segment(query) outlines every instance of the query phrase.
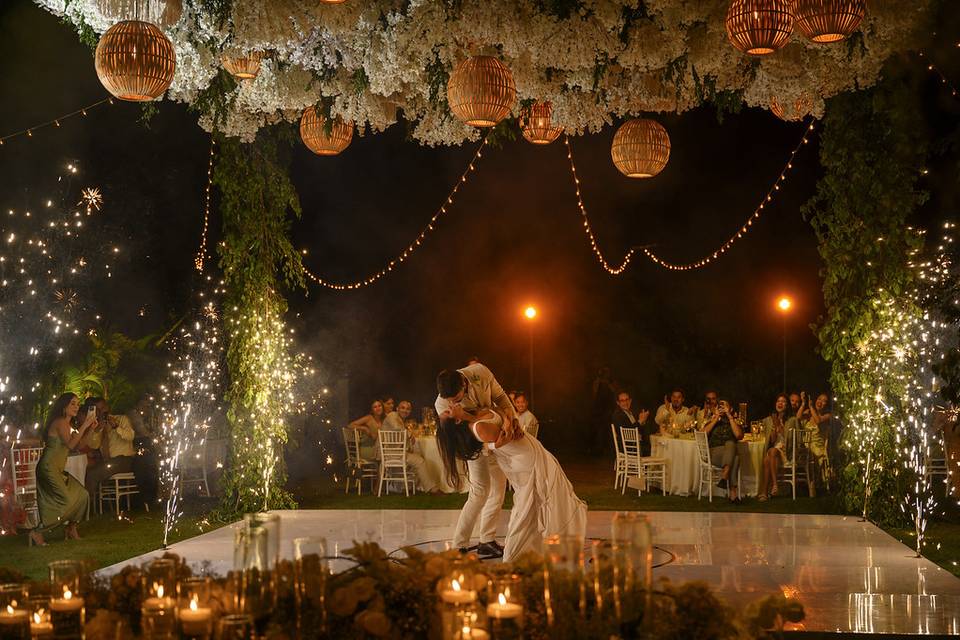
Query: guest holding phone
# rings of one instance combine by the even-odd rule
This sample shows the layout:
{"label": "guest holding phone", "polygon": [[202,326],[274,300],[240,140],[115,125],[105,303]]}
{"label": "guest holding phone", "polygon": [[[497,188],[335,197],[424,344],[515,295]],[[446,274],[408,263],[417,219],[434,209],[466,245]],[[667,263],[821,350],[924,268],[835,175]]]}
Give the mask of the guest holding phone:
{"label": "guest holding phone", "polygon": [[[46,544],[42,532],[64,525],[66,538],[80,539],[77,524],[86,515],[89,499],[88,493],[78,481],[65,472],[65,464],[70,451],[78,446],[88,431],[97,427],[96,409],[78,418],[80,407],[79,398],[71,392],[60,396],[52,406],[41,434],[45,446],[36,468],[37,498],[40,521],[38,525],[30,534],[30,543],[42,546]],[[75,431],[71,426],[71,422],[80,426]]]}

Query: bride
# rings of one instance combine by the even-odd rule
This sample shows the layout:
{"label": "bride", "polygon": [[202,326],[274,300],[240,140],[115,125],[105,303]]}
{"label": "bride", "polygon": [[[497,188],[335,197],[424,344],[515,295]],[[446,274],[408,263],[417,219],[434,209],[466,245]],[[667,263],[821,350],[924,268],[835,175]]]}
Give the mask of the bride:
{"label": "bride", "polygon": [[451,418],[443,418],[438,426],[437,439],[448,482],[457,489],[460,483],[458,460],[472,460],[489,451],[495,458],[514,490],[514,497],[504,551],[503,562],[511,562],[526,551],[540,551],[543,538],[557,534],[585,537],[587,506],[578,497],[555,457],[546,450],[536,438],[526,433],[516,440],[504,435],[504,416],[494,410],[484,409],[468,422],[459,422]]}

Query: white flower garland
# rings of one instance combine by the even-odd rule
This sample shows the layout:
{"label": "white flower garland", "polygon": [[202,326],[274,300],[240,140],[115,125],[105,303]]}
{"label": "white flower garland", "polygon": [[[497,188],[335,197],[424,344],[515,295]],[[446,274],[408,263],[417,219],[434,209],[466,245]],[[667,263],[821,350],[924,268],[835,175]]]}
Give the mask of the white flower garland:
{"label": "white flower garland", "polygon": [[[411,134],[424,145],[457,144],[477,138],[477,132],[455,120],[445,108],[445,75],[459,61],[481,52],[498,54],[512,70],[519,99],[551,100],[554,119],[572,134],[598,130],[616,117],[653,112],[682,112],[702,103],[694,76],[718,90],[740,92],[745,105],[768,108],[772,96],[789,105],[802,95],[813,98],[813,115],[822,115],[824,98],[875,83],[884,61],[893,53],[915,47],[932,0],[870,3],[858,40],[817,46],[796,33],[787,47],[758,61],[738,52],[727,40],[724,19],[728,3],[715,0],[582,0],[565,20],[544,12],[531,0],[406,0],[349,0],[340,6],[294,0],[233,0],[225,25],[198,8],[201,0],[186,0],[175,24],[159,23],[176,48],[178,71],[166,97],[190,104],[218,73],[222,48],[269,51],[258,79],[241,85],[222,131],[251,140],[261,126],[280,120],[296,121],[302,109],[326,96],[334,98],[332,112],[357,123],[359,132],[379,132],[395,123],[400,115],[416,122]],[[127,15],[129,0],[34,0],[41,6],[76,23],[85,22],[99,34]],[[176,16],[181,0],[142,0],[155,15]],[[210,116],[200,118],[201,126],[211,128]],[[446,72],[431,74],[428,69],[438,67]]]}

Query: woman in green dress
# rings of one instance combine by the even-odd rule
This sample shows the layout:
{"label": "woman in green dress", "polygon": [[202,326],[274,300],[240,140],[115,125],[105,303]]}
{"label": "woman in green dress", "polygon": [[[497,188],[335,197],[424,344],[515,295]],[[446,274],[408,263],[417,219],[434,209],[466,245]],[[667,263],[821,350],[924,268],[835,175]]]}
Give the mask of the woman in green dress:
{"label": "woman in green dress", "polygon": [[89,430],[97,427],[96,412],[86,413],[78,431],[71,428],[71,422],[75,421],[80,408],[79,398],[74,394],[66,393],[58,398],[51,409],[41,434],[46,445],[36,466],[37,494],[40,523],[30,534],[31,544],[45,545],[42,532],[65,524],[65,534],[67,538],[80,539],[76,524],[86,515],[89,495],[83,485],[63,470],[70,451],[78,445]]}
{"label": "woman in green dress", "polygon": [[371,405],[370,413],[350,423],[350,427],[360,432],[360,457],[366,461],[372,461],[379,458],[378,435],[383,423],[385,416],[383,403],[379,400],[374,400]]}

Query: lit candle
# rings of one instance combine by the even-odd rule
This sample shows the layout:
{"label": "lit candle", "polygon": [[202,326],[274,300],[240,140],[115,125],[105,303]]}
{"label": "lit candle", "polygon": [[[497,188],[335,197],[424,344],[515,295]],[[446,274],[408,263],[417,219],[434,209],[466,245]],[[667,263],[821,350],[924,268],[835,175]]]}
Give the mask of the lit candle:
{"label": "lit candle", "polygon": [[455,640],[489,640],[490,636],[485,630],[474,628],[465,625],[454,637]]}
{"label": "lit candle", "polygon": [[182,608],[178,611],[181,622],[183,635],[188,636],[205,636],[210,634],[210,625],[212,618],[212,613],[210,608],[206,607],[199,607],[195,596],[190,603],[189,608]]}
{"label": "lit candle", "polygon": [[53,624],[43,618],[43,610],[33,613],[33,619],[30,624],[31,633],[34,638],[41,638],[52,634],[53,630]]}
{"label": "lit candle", "polygon": [[445,602],[451,604],[462,604],[474,602],[476,599],[476,592],[471,590],[466,590],[462,588],[459,581],[455,579],[451,581],[451,588],[441,592],[441,599]]}
{"label": "lit candle", "polygon": [[26,610],[16,609],[11,605],[7,605],[5,610],[0,611],[0,639],[5,640],[27,640],[29,637],[29,614]]}
{"label": "lit candle", "polygon": [[504,594],[500,593],[498,596],[498,602],[489,604],[487,608],[487,613],[488,617],[499,620],[519,618],[523,614],[523,609],[522,605],[516,603],[508,602]]}
{"label": "lit candle", "polygon": [[84,619],[84,599],[80,597],[75,597],[68,587],[64,587],[63,597],[50,600],[51,620],[55,638],[82,638]]}
{"label": "lit candle", "polygon": [[153,591],[157,595],[145,599],[142,604],[143,608],[156,610],[173,608],[174,602],[172,598],[164,596],[165,590],[163,584],[159,585],[155,583]]}

